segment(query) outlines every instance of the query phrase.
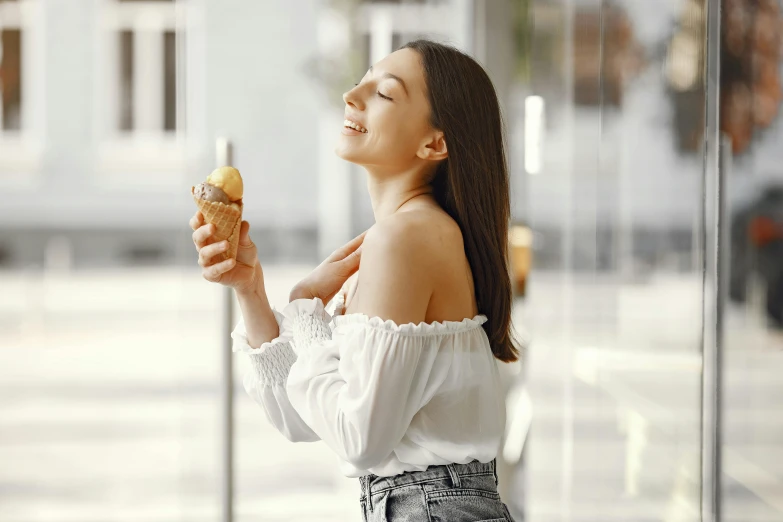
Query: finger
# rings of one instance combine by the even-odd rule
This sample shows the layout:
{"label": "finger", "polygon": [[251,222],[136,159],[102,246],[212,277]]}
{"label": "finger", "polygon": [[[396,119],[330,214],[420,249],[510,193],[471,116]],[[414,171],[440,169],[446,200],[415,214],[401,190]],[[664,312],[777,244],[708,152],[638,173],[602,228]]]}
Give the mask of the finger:
{"label": "finger", "polygon": [[253,246],[253,243],[249,236],[249,230],[250,226],[248,221],[242,221],[240,229],[239,242],[239,246],[246,247]]}
{"label": "finger", "polygon": [[340,273],[347,278],[358,270],[360,264],[362,247],[360,245],[358,248],[339,262]]}
{"label": "finger", "polygon": [[228,241],[223,240],[203,247],[199,250],[199,266],[206,267],[210,265],[213,258],[220,253],[225,252],[228,248]]}
{"label": "finger", "polygon": [[203,277],[207,280],[211,282],[219,282],[222,277],[224,273],[232,269],[235,264],[235,260],[232,258],[223,261],[214,265],[208,267],[203,270]]}
{"label": "finger", "polygon": [[328,261],[336,261],[344,259],[352,253],[363,244],[367,231],[364,232],[333,252],[332,255],[329,256]]}
{"label": "finger", "polygon": [[363,248],[363,245],[360,245],[357,249],[353,251],[350,255],[346,257],[346,260],[348,260],[352,262],[358,263],[360,260]]}
{"label": "finger", "polygon": [[191,228],[195,231],[196,230],[201,226],[203,225],[203,216],[201,212],[197,211],[195,215],[189,220],[189,224]]}
{"label": "finger", "polygon": [[200,249],[207,244],[207,240],[215,231],[215,226],[212,224],[207,224],[198,228],[192,235],[193,240],[196,246]]}

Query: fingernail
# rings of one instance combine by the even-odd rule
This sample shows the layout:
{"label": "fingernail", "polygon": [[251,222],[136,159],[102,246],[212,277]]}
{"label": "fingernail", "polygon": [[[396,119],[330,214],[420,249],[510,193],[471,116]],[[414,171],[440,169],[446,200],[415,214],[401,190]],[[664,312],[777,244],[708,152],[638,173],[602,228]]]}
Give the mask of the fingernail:
{"label": "fingernail", "polygon": [[225,242],[222,242],[220,246],[220,250],[226,250],[228,247],[228,242],[224,241]]}

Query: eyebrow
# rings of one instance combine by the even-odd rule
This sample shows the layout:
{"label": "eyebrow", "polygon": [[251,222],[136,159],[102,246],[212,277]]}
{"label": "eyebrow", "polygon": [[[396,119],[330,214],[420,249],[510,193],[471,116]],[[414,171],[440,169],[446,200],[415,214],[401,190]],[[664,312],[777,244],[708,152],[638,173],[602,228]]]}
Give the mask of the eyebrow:
{"label": "eyebrow", "polygon": [[[404,90],[406,94],[407,95],[408,95],[408,91],[405,82],[399,77],[391,73],[387,72],[385,72],[382,77],[385,78],[389,78],[395,80],[400,83]],[[369,66],[369,72],[373,73],[373,66]]]}

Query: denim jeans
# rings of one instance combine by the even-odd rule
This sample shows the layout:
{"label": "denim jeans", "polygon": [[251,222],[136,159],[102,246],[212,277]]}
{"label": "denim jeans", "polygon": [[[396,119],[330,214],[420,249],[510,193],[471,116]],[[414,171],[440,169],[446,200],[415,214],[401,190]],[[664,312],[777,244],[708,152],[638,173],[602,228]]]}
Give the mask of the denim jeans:
{"label": "denim jeans", "polygon": [[501,500],[497,490],[497,477],[494,459],[486,464],[475,460],[466,464],[453,464],[430,467],[424,471],[408,472],[390,477],[379,477],[372,474],[360,477],[362,520],[368,522],[514,522],[506,506]]}

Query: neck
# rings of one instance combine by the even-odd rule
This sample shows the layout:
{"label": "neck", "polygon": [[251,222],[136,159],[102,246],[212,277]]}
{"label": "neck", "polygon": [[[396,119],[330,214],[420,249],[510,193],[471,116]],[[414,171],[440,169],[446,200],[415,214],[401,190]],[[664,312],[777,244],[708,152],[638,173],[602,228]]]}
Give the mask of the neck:
{"label": "neck", "polygon": [[423,203],[428,206],[435,204],[431,185],[422,181],[422,173],[414,170],[394,173],[380,172],[370,167],[365,167],[368,174],[368,189],[376,222],[392,215],[404,208],[408,208],[413,205]]}

